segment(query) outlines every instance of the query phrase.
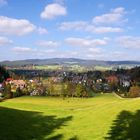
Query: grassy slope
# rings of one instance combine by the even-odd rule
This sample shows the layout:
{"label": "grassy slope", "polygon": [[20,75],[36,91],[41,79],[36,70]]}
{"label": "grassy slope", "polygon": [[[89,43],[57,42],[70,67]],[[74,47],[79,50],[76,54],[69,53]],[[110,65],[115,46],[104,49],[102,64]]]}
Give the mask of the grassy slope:
{"label": "grassy slope", "polygon": [[[46,138],[49,139],[63,139],[67,140],[69,139],[74,140],[78,139],[83,140],[104,140],[111,127],[113,122],[118,116],[121,112],[126,111],[131,112],[135,112],[140,109],[140,99],[120,99],[112,95],[107,95],[101,95],[93,98],[85,99],[79,99],[73,98],[63,100],[62,98],[38,97],[23,97],[11,99],[0,103],[0,132],[5,124],[2,124],[3,120],[9,121],[8,115],[12,113],[15,115],[10,117],[16,117],[16,120],[20,119],[22,120],[15,123],[19,123],[13,128],[18,129],[17,126],[19,124],[25,125],[29,123],[30,125],[24,129],[28,129],[28,132],[33,133],[34,137],[29,135],[25,133],[22,134],[27,136],[19,139],[38,139],[42,140]],[[12,131],[10,135],[15,140],[16,140],[16,137]],[[32,117],[39,112],[41,112],[37,118]],[[39,132],[34,134],[35,130],[40,130]],[[41,122],[41,117],[44,117],[44,121]],[[8,107],[9,114],[5,111]],[[11,112],[12,109],[16,109],[15,112]],[[47,129],[47,132],[44,132],[44,129]],[[4,136],[0,136],[0,138],[4,138]],[[38,129],[35,127],[32,126],[38,126]],[[3,114],[3,116],[7,116],[2,118],[1,118]],[[43,123],[47,120],[46,124]],[[22,113],[22,119],[20,117]],[[50,119],[46,118],[50,116]],[[24,114],[29,114],[27,116]],[[34,113],[33,115],[30,113]]]}

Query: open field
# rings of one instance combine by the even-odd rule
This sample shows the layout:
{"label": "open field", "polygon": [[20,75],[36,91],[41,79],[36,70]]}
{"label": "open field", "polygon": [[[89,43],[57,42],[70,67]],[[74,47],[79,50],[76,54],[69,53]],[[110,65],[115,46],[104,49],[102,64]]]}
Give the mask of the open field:
{"label": "open field", "polygon": [[103,71],[112,70],[114,68],[110,66],[95,66],[94,69],[96,70]]}
{"label": "open field", "polygon": [[8,100],[0,103],[0,140],[46,140],[44,139],[51,140],[105,140],[103,139],[112,140],[140,140],[140,134],[139,132],[140,128],[140,98],[132,99],[122,99],[118,98],[112,94],[108,94],[104,95],[99,95],[96,97],[86,99],[76,98],[68,98],[63,100],[62,98],[42,97],[21,97]]}
{"label": "open field", "polygon": [[51,71],[56,70],[63,70],[70,71],[83,72],[91,70],[98,70],[102,71],[111,70],[114,68],[110,66],[93,66],[89,67],[77,65],[70,65],[66,66],[60,65],[45,65],[43,66],[34,66],[34,69],[41,70],[53,70]]}
{"label": "open field", "polygon": [[[63,64],[58,64],[54,65],[56,64],[42,65],[32,66],[28,65],[30,66],[25,66],[24,69],[32,69],[39,70],[54,71],[62,70],[65,71],[81,72],[94,71],[92,70],[105,71],[112,70],[116,70],[117,68],[130,69],[136,66],[137,65],[92,65],[88,66],[84,65],[80,65],[72,63],[69,63],[65,65]],[[16,66],[18,67],[12,68],[9,67],[9,69],[16,69],[14,68],[18,69],[18,68],[21,69],[24,67],[20,67]]]}
{"label": "open field", "polygon": [[44,65],[40,66],[34,66],[35,69],[40,70],[55,70],[62,69],[62,66],[60,65]]}
{"label": "open field", "polygon": [[87,71],[87,68],[83,66],[77,65],[70,65],[66,66],[60,65],[46,65],[42,66],[34,66],[34,69],[41,70],[53,70],[51,71],[56,70],[65,70],[68,71],[66,70],[71,71],[75,71],[82,72]]}

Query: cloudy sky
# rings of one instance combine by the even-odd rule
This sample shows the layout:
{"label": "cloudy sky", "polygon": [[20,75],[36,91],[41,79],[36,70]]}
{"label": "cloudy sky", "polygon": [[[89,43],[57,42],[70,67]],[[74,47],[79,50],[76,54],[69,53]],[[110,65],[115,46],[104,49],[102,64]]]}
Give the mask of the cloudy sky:
{"label": "cloudy sky", "polygon": [[140,0],[0,0],[0,61],[7,60],[29,59],[34,58],[42,58],[40,59],[57,57],[60,58],[81,58],[86,59],[109,60],[140,60]]}

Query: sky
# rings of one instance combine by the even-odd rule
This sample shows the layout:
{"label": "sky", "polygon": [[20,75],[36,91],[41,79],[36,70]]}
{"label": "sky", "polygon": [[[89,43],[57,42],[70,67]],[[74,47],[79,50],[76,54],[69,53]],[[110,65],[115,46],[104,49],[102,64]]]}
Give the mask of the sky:
{"label": "sky", "polygon": [[140,61],[140,0],[0,0],[0,61],[9,60],[37,59],[56,58],[74,58],[104,60],[135,60]]}

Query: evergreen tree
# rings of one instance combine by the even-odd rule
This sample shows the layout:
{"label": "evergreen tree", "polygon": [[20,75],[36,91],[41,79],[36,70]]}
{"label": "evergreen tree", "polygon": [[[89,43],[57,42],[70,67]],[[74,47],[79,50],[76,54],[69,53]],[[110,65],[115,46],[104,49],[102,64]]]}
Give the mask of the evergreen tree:
{"label": "evergreen tree", "polygon": [[10,77],[8,71],[2,66],[0,66],[0,83],[4,81],[5,80]]}
{"label": "evergreen tree", "polygon": [[4,96],[7,98],[12,98],[13,94],[12,96],[11,87],[12,86],[8,83],[9,84],[4,83]]}

